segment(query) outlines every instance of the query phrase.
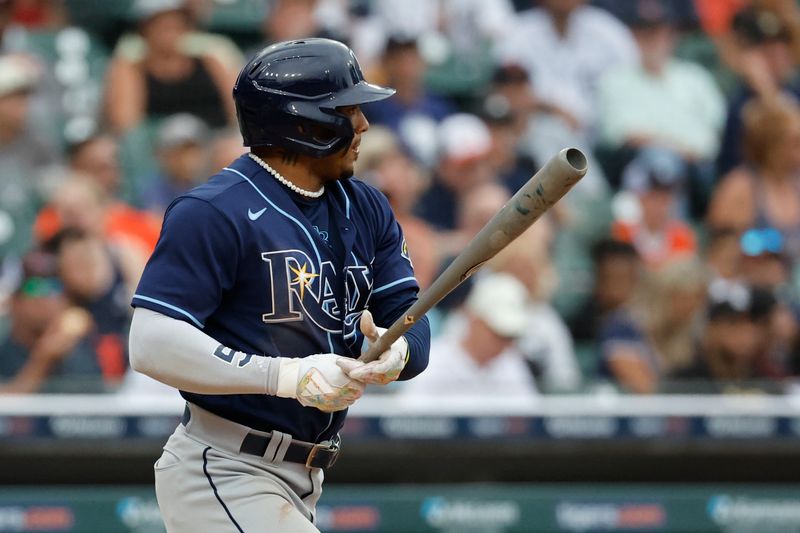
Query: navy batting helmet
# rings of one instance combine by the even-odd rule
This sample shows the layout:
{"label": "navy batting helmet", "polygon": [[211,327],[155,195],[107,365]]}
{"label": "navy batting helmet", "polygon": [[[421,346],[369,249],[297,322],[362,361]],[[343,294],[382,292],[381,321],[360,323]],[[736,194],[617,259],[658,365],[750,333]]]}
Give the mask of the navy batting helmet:
{"label": "navy batting helmet", "polygon": [[394,89],[381,87],[366,82],[353,52],[345,44],[329,39],[312,38],[278,43],[268,46],[248,62],[240,73],[233,90],[239,125],[246,147],[275,146],[315,157],[323,157],[337,152],[349,146],[354,135],[350,119],[337,111],[337,107],[349,106],[382,100],[394,94]]}

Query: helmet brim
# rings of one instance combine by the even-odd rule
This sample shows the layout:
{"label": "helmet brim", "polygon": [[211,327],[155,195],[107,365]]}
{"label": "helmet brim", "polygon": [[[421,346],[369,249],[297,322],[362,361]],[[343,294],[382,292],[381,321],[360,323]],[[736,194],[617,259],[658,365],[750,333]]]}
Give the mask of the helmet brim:
{"label": "helmet brim", "polygon": [[384,87],[362,81],[351,87],[343,90],[332,96],[325,104],[320,106],[330,109],[334,109],[340,107],[365,104],[378,101],[383,100],[395,94],[395,89]]}

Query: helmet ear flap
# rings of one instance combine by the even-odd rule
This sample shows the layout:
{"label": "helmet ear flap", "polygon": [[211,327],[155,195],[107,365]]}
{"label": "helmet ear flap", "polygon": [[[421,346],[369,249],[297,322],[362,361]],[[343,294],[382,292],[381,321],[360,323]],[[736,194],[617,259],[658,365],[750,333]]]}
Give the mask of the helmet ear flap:
{"label": "helmet ear flap", "polygon": [[321,124],[310,123],[298,124],[298,131],[304,136],[321,145],[327,145],[334,141],[337,136],[335,131]]}

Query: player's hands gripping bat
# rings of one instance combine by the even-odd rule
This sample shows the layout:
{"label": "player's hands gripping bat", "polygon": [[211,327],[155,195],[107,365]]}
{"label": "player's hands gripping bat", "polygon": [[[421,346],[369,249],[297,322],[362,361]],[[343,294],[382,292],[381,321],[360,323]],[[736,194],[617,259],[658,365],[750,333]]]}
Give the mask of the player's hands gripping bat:
{"label": "player's hands gripping bat", "polygon": [[363,354],[358,360],[368,363],[378,358],[420,318],[450,292],[529,227],[556,202],[566,194],[587,172],[586,156],[578,149],[570,148],[561,151],[555,156],[530,179],[482,229],[427,290],[421,293],[417,301]]}
{"label": "player's hands gripping bat", "polygon": [[[341,367],[350,378],[369,384],[385,385],[397,379],[405,366],[408,356],[408,344],[404,337],[400,336],[387,350],[380,354],[377,359],[366,364],[356,360],[344,358],[337,360],[337,364]],[[371,345],[377,343],[387,330],[376,326],[369,310],[364,310],[360,319],[360,329]]]}

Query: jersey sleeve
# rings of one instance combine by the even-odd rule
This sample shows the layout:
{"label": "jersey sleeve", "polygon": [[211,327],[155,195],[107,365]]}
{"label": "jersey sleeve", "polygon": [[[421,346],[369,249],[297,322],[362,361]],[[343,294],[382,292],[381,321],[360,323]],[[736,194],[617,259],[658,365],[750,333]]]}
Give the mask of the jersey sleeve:
{"label": "jersey sleeve", "polygon": [[154,252],[146,266],[132,301],[133,306],[147,308],[165,315],[188,322],[202,329],[206,320],[218,307],[223,295],[233,284],[237,267],[239,239],[234,225],[216,208],[205,200],[189,197],[182,197],[175,201],[166,212],[160,237]]}

